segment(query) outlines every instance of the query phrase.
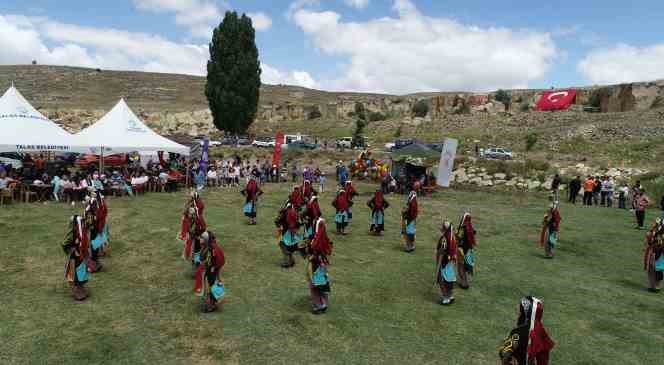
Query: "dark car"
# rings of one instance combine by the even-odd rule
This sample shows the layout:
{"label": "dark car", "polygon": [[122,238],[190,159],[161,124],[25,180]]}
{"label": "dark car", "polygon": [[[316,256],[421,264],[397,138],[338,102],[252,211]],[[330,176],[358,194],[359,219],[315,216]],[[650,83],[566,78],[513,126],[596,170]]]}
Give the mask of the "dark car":
{"label": "dark car", "polygon": [[287,144],[287,148],[296,148],[303,149],[312,150],[316,149],[320,147],[318,144],[305,142],[306,141],[295,141]]}
{"label": "dark car", "polygon": [[401,148],[405,147],[414,143],[414,140],[412,139],[397,139],[396,141],[395,139],[393,150],[397,150]]}
{"label": "dark car", "polygon": [[444,143],[440,142],[441,143],[432,143],[427,145],[429,148],[438,152],[442,152],[442,151],[444,147]]}
{"label": "dark car", "polygon": [[244,136],[241,136],[237,138],[236,142],[238,146],[249,146],[253,143],[252,142],[248,137]]}

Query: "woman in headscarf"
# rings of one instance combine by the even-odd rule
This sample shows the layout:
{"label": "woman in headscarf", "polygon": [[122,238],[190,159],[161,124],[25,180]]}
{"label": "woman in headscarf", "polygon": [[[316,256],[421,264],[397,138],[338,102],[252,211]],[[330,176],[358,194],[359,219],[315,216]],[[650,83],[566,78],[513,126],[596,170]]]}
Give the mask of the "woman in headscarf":
{"label": "woman in headscarf", "polygon": [[76,215],[71,217],[69,224],[69,229],[62,244],[62,248],[67,257],[64,275],[65,279],[69,284],[71,289],[71,293],[75,300],[81,301],[86,299],[90,295],[85,285],[89,278],[88,262],[90,245],[88,235],[87,227],[85,227],[85,221],[80,217]]}
{"label": "woman in headscarf", "polygon": [[302,193],[301,187],[297,185],[295,185],[289,197],[289,199],[294,209],[299,212],[305,203],[304,197]]}
{"label": "woman in headscarf", "polygon": [[294,266],[295,264],[293,257],[293,253],[300,249],[299,244],[302,239],[298,232],[300,225],[298,214],[290,201],[287,201],[280,211],[275,223],[278,228],[278,233],[280,238],[279,245],[284,257],[281,267],[288,268]]}
{"label": "woman in headscarf", "polygon": [[96,195],[97,191],[93,188],[91,188],[87,197],[86,195],[83,217],[90,242],[90,248],[91,254],[88,261],[88,268],[90,272],[97,272],[101,270],[103,266],[100,260],[100,258],[103,254],[104,245],[106,245],[108,241],[106,232],[104,231],[106,216],[106,209],[101,205],[105,203],[99,201]]}
{"label": "woman in headscarf", "polygon": [[389,206],[388,201],[384,198],[383,193],[381,189],[377,189],[372,198],[367,202],[367,206],[371,209],[371,220],[370,231],[375,235],[380,235],[384,230],[384,212]]}
{"label": "woman in headscarf", "polygon": [[468,289],[469,287],[467,274],[473,275],[474,271],[474,255],[476,243],[475,237],[477,232],[474,229],[470,213],[466,212],[462,217],[457,231],[458,253],[457,261],[458,281],[459,287],[463,289]]}
{"label": "woman in headscarf", "polygon": [[333,243],[329,239],[326,233],[325,219],[319,218],[316,221],[315,235],[311,243],[310,253],[307,264],[307,278],[311,296],[312,308],[312,313],[317,314],[323,313],[327,310],[329,303],[330,282],[328,276],[329,257],[332,252]]}
{"label": "woman in headscarf", "polygon": [[206,223],[203,215],[204,205],[197,191],[192,191],[190,198],[185,206],[185,210],[183,214],[180,233],[178,237],[180,241],[185,241],[182,257],[186,260],[191,260],[194,271],[198,267],[201,261],[200,256],[201,247],[199,238],[202,233],[206,231]]}
{"label": "woman in headscarf", "polygon": [[558,242],[561,218],[557,203],[553,202],[550,206],[549,210],[543,219],[540,237],[540,247],[544,247],[545,257],[551,259],[554,257],[554,250]]}
{"label": "woman in headscarf", "polygon": [[319,205],[318,200],[316,195],[312,195],[308,201],[303,214],[303,217],[305,229],[304,235],[306,240],[310,240],[313,239],[315,231],[315,223],[318,218],[322,215]]}
{"label": "woman in headscarf", "polygon": [[317,193],[314,190],[312,185],[311,180],[305,179],[303,183],[302,190],[302,194],[305,202],[308,202],[311,198],[311,197]]}
{"label": "woman in headscarf", "polygon": [[554,348],[555,344],[548,334],[542,323],[543,311],[543,303],[537,298],[529,296],[521,299],[519,306],[519,317],[517,321],[517,326],[511,331],[509,335],[504,341],[499,351],[500,360],[503,365],[548,365],[550,352]]}
{"label": "woman in headscarf", "polygon": [[348,223],[348,214],[349,204],[347,199],[347,195],[344,189],[339,190],[335,199],[332,204],[336,211],[335,217],[336,229],[337,234],[345,234],[345,229]]}
{"label": "woman in headscarf", "polygon": [[648,233],[646,237],[646,245],[644,257],[644,268],[647,273],[648,281],[648,291],[653,292],[660,292],[659,285],[664,277],[664,224],[660,218],[657,218],[655,224]]}
{"label": "woman in headscarf", "polygon": [[444,221],[441,230],[442,235],[439,239],[436,250],[436,260],[437,262],[436,279],[441,291],[441,297],[439,303],[442,305],[449,305],[454,301],[453,290],[453,286],[456,281],[456,265],[457,245],[453,225],[448,221]]}
{"label": "woman in headscarf", "polygon": [[416,222],[418,214],[418,210],[417,195],[414,189],[409,194],[406,207],[402,211],[402,233],[404,238],[405,244],[404,250],[409,253],[414,251],[415,249]]}
{"label": "woman in headscarf", "polygon": [[242,195],[245,196],[245,203],[243,209],[244,215],[248,217],[248,225],[256,225],[257,205],[257,201],[259,196],[263,194],[263,191],[259,188],[255,176],[251,175],[244,190],[241,191]]}
{"label": "woman in headscarf", "polygon": [[202,296],[205,299],[202,307],[202,312],[212,312],[218,310],[218,304],[223,298],[225,294],[225,287],[221,276],[225,262],[225,256],[215,236],[212,232],[206,231],[200,235],[201,248],[201,264],[196,272],[195,289],[195,293]]}
{"label": "woman in headscarf", "polygon": [[358,194],[353,185],[352,186],[352,181],[349,180],[345,182],[344,189],[346,193],[346,198],[348,202],[348,220],[349,224],[352,219],[353,215],[352,211],[352,207],[354,203],[353,201],[354,197],[358,195]]}

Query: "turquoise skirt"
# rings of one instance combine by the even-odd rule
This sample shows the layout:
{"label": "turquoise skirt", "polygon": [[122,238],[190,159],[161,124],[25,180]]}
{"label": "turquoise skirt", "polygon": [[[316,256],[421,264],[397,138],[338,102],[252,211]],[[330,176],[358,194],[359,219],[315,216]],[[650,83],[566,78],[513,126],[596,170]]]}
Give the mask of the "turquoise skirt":
{"label": "turquoise skirt", "polygon": [[283,234],[282,239],[284,245],[289,246],[293,246],[298,244],[302,239],[302,238],[299,234],[291,232],[290,229]]}
{"label": "turquoise skirt", "polygon": [[85,260],[83,260],[81,264],[77,266],[76,271],[76,278],[78,282],[84,282],[88,281],[89,277],[89,273],[87,269],[87,264]]}
{"label": "turquoise skirt", "polygon": [[371,224],[378,225],[383,225],[384,223],[384,213],[381,211],[376,212],[372,213],[372,217]]}
{"label": "turquoise skirt", "polygon": [[412,220],[411,222],[407,224],[406,229],[406,234],[411,235],[415,235],[416,233],[416,220]]}
{"label": "turquoise skirt", "polygon": [[343,211],[345,212],[340,212],[336,213],[335,218],[335,222],[340,224],[347,223],[348,219],[348,215],[347,212]]}
{"label": "turquoise skirt", "polygon": [[224,284],[219,281],[217,281],[211,286],[210,291],[215,300],[220,300],[225,294],[225,288]]}
{"label": "turquoise skirt", "polygon": [[655,265],[655,271],[664,271],[664,254],[663,254],[656,260]]}
{"label": "turquoise skirt", "polygon": [[106,224],[102,230],[102,231],[98,233],[95,239],[91,240],[91,245],[94,250],[98,249],[107,243],[108,243],[109,234],[108,225]]}
{"label": "turquoise skirt", "polygon": [[327,274],[327,269],[321,266],[315,271],[313,275],[312,282],[314,286],[322,286],[327,284],[328,283]]}
{"label": "turquoise skirt", "polygon": [[255,214],[255,204],[252,202],[247,202],[243,207],[243,211],[245,215],[250,215]]}
{"label": "turquoise skirt", "polygon": [[441,268],[441,275],[444,281],[449,282],[456,282],[456,271],[454,265],[450,262],[449,261],[445,267]]}

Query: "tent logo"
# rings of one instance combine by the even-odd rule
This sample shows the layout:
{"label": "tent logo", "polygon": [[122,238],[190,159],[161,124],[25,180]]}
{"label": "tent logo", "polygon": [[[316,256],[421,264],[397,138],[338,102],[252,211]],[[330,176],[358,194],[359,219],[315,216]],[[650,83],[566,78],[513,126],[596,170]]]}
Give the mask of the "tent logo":
{"label": "tent logo", "polygon": [[142,132],[140,133],[146,132],[144,128],[143,128],[134,120],[129,120],[127,124],[127,131],[134,132]]}
{"label": "tent logo", "polygon": [[23,106],[18,106],[16,109],[17,113],[20,114],[28,114],[28,112],[29,112],[27,108]]}

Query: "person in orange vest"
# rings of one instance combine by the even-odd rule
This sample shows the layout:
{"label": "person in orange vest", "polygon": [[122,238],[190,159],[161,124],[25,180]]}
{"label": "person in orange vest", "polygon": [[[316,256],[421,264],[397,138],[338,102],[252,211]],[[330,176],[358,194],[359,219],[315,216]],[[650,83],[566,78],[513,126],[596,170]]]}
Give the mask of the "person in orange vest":
{"label": "person in orange vest", "polygon": [[584,193],[583,200],[584,205],[591,206],[592,204],[593,190],[595,186],[595,184],[594,180],[592,176],[588,176],[583,185],[584,189]]}

